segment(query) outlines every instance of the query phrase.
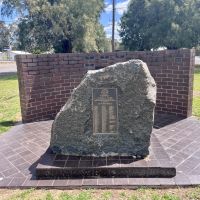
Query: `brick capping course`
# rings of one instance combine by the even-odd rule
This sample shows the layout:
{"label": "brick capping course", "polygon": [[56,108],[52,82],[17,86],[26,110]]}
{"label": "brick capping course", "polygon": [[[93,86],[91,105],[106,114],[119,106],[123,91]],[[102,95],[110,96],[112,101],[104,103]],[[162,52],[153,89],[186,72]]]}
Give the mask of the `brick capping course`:
{"label": "brick capping course", "polygon": [[193,75],[194,71],[195,50],[191,49],[180,49],[178,50],[148,51],[144,51],[103,53],[79,53],[63,54],[21,55],[17,55],[16,59],[18,74],[22,118],[23,122],[30,122],[53,119],[60,109],[66,102],[74,88],[79,84],[85,73],[89,70],[100,69],[118,62],[123,62],[132,59],[140,59],[147,63],[149,69],[157,84],[157,99],[156,112],[161,113],[168,113],[186,117],[191,116],[192,112]]}

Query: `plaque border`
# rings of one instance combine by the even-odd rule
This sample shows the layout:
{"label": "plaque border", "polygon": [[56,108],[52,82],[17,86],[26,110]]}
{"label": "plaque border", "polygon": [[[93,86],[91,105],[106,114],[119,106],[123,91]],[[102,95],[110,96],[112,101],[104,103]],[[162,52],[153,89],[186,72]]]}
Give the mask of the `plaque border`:
{"label": "plaque border", "polygon": [[[118,119],[118,89],[116,88],[109,88],[104,87],[100,88],[92,88],[92,125],[93,135],[117,135],[119,134],[118,129],[119,124]],[[93,102],[93,98],[94,100],[93,94],[93,90],[96,89],[115,89],[116,91],[116,102],[117,110],[117,114],[116,118],[117,117],[116,121],[117,125],[116,128],[116,132],[114,133],[95,133],[94,130],[94,119],[93,114],[94,112],[93,107],[94,109]]]}

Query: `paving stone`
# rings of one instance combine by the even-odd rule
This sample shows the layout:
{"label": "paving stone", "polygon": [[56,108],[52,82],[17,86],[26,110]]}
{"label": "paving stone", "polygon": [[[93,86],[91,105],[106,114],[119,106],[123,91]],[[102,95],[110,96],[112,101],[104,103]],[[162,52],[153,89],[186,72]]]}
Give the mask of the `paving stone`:
{"label": "paving stone", "polygon": [[83,181],[82,185],[85,186],[97,186],[98,182],[97,183],[97,179],[83,179]]}
{"label": "paving stone", "polygon": [[9,177],[9,176],[19,172],[19,170],[14,167],[12,168],[11,168],[2,172],[2,173],[5,177]]}
{"label": "paving stone", "polygon": [[200,175],[190,175],[189,178],[192,185],[200,185]]}
{"label": "paving stone", "polygon": [[200,150],[196,151],[193,155],[193,157],[199,158],[200,160]]}
{"label": "paving stone", "polygon": [[82,186],[83,182],[83,179],[69,179],[68,182],[68,186],[72,186],[70,187],[77,186]]}
{"label": "paving stone", "polygon": [[13,174],[7,177],[12,178],[25,178],[26,177],[20,170],[20,172]]}
{"label": "paving stone", "polygon": [[175,181],[174,178],[164,178],[166,179],[162,178],[158,178],[158,179],[160,183],[160,185],[168,186],[172,185],[171,186],[175,185]]}
{"label": "paving stone", "polygon": [[183,173],[179,173],[175,176],[177,177],[174,177],[175,183],[177,186],[187,186],[191,185],[191,180],[190,182],[189,176],[188,176]]}
{"label": "paving stone", "polygon": [[200,175],[200,165],[199,165],[191,171],[188,173],[191,175],[196,175],[194,174],[199,175]]}
{"label": "paving stone", "polygon": [[113,178],[99,178],[98,181],[98,185],[105,186],[109,186],[114,184],[114,182]]}
{"label": "paving stone", "polygon": [[4,160],[0,162],[0,172],[7,171],[8,171],[8,170],[13,168],[13,165],[9,162],[5,160]]}
{"label": "paving stone", "polygon": [[25,162],[27,162],[18,154],[16,159],[9,160],[9,162],[13,164],[14,166],[17,165],[21,164]]}
{"label": "paving stone", "polygon": [[0,187],[7,187],[13,179],[14,178],[0,178]]}
{"label": "paving stone", "polygon": [[113,178],[113,184],[116,185],[124,186],[129,184],[129,179],[127,178]]}
{"label": "paving stone", "polygon": [[46,187],[53,186],[54,180],[39,180],[37,186],[40,187]]}
{"label": "paving stone", "polygon": [[153,186],[159,186],[160,184],[160,183],[159,179],[155,178],[157,179],[153,178],[145,178],[143,179],[145,187],[146,186],[150,186],[148,185]]}
{"label": "paving stone", "polygon": [[53,186],[58,187],[64,187],[68,185],[68,181],[70,180],[67,179],[57,179],[59,180],[55,180],[53,183]]}
{"label": "paving stone", "polygon": [[10,182],[8,186],[11,187],[11,186],[14,187],[18,187],[23,185],[23,184],[26,180],[25,176],[24,178],[16,177],[14,178],[13,178],[11,182]]}
{"label": "paving stone", "polygon": [[144,185],[144,178],[129,178],[129,185],[134,185],[132,186],[136,185],[134,186],[140,185],[138,186]]}
{"label": "paving stone", "polygon": [[26,180],[22,185],[22,187],[31,187],[29,188],[36,187],[37,186],[39,181],[37,180],[32,180],[28,178]]}
{"label": "paving stone", "polygon": [[[114,178],[79,179],[44,180],[35,180],[35,168],[38,158],[45,152],[49,145],[50,136],[50,132],[52,121],[48,121],[46,122],[41,122],[19,125],[8,132],[0,136],[0,187],[23,187],[27,188],[34,187],[53,187],[64,187],[69,188],[85,186],[96,186],[109,188],[118,187],[118,181],[120,185],[121,178],[116,178],[116,186],[114,182]],[[154,148],[158,148],[155,152],[159,152],[161,148],[160,144],[172,144],[164,151],[167,152],[173,162],[178,166],[177,171],[181,170],[181,173],[178,172],[176,177],[172,178],[164,178],[146,179],[146,184],[148,181],[148,185],[153,185],[159,182],[160,186],[169,186],[178,185],[182,186],[189,185],[195,185],[200,184],[200,137],[199,133],[200,127],[200,121],[192,117],[185,119],[177,120],[176,123],[171,124],[170,119],[165,119],[166,116],[160,118],[161,120],[160,125],[157,120],[157,129],[154,129],[151,140],[152,144],[151,149],[151,155],[146,160],[148,166],[152,166],[159,161],[161,156],[155,157],[154,152]],[[145,185],[144,178],[125,178],[124,181],[125,187],[132,187]],[[86,167],[89,163],[92,165],[91,158],[87,157],[79,159],[79,166],[84,167],[84,161]],[[111,166],[117,163],[118,158],[113,159],[107,158],[106,163]],[[73,163],[75,158],[70,158]],[[130,161],[124,160],[124,164]],[[119,186],[124,188],[124,185]]]}

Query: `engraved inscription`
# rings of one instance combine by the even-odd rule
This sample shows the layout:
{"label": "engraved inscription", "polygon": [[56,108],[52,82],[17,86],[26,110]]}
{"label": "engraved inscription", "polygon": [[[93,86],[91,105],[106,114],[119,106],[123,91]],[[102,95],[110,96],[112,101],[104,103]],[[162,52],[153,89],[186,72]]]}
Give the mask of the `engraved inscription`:
{"label": "engraved inscription", "polygon": [[93,133],[96,134],[117,134],[118,122],[118,110],[117,93],[117,89],[115,88],[93,88],[92,95],[92,103],[93,109],[92,107],[93,113]]}

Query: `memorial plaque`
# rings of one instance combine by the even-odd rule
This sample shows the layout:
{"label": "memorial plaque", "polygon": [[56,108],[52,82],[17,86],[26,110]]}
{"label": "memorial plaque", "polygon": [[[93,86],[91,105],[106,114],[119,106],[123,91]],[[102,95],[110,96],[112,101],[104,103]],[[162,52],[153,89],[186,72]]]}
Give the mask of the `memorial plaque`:
{"label": "memorial plaque", "polygon": [[93,88],[92,93],[92,101],[93,121],[93,134],[117,134],[118,130],[118,112],[117,93],[117,89],[115,88]]}

